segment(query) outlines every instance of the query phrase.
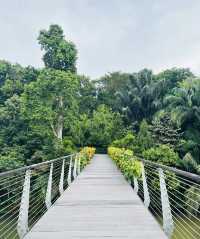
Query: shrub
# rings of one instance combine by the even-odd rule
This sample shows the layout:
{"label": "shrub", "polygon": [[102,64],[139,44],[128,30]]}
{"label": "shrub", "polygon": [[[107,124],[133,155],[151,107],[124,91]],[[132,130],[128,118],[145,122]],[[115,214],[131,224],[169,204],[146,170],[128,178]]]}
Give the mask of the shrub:
{"label": "shrub", "polygon": [[183,159],[178,160],[176,164],[176,166],[177,166],[183,170],[187,171],[188,172],[194,173],[198,173],[198,165],[197,163],[189,152],[183,157]]}
{"label": "shrub", "polygon": [[130,132],[126,134],[127,135],[122,138],[114,141],[113,140],[112,145],[113,147],[124,148],[129,149],[133,149],[133,148],[135,141],[136,137],[131,133]]}
{"label": "shrub", "polygon": [[24,164],[24,155],[20,152],[19,148],[15,147],[17,148],[12,147],[14,148],[7,148],[7,149],[4,153],[0,154],[0,172],[1,172],[13,169],[20,167],[22,167]]}
{"label": "shrub", "polygon": [[189,217],[193,216],[192,215],[192,214],[196,216],[198,216],[198,214],[200,207],[200,199],[199,188],[196,186],[191,186],[185,193],[185,202],[186,206],[185,204],[187,210],[189,211],[187,212]]}
{"label": "shrub", "polygon": [[95,148],[91,147],[84,147],[84,149],[83,147],[79,153],[79,156],[81,164],[81,169],[85,167],[90,161],[95,153]]}
{"label": "shrub", "polygon": [[177,153],[175,152],[174,151],[170,146],[166,145],[158,145],[160,146],[150,148],[150,149],[144,151],[143,153],[143,157],[147,160],[156,162],[164,164],[170,166],[174,166],[179,159],[179,157]]}
{"label": "shrub", "polygon": [[138,177],[137,178],[141,176],[141,163],[138,161],[136,156],[134,156],[133,151],[122,148],[110,147],[108,149],[108,153],[111,158],[115,161],[117,165],[120,169],[124,175],[127,179],[132,181],[134,177]]}

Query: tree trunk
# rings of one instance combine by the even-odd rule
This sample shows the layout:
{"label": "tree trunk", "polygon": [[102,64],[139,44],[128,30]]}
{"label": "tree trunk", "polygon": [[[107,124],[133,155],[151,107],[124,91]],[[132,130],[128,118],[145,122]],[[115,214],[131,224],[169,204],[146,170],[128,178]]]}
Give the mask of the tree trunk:
{"label": "tree trunk", "polygon": [[59,115],[58,118],[57,133],[57,138],[61,140],[62,140],[63,128],[63,116],[61,115]]}
{"label": "tree trunk", "polygon": [[63,111],[63,100],[62,96],[60,96],[59,101],[59,113],[57,125],[57,131],[56,129],[57,137],[58,139],[62,140],[63,136],[63,126],[64,122]]}

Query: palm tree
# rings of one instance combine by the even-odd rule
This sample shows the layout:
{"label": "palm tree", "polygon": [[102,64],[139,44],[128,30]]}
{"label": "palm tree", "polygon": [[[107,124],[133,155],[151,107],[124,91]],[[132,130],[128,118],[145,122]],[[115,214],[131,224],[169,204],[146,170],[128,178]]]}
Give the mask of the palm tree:
{"label": "palm tree", "polygon": [[178,124],[184,127],[186,124],[191,123],[197,122],[200,123],[200,79],[194,78],[188,78],[179,84],[179,87],[175,88],[172,94],[166,97],[164,102],[167,106],[167,108],[171,113],[172,118],[176,120]]}
{"label": "palm tree", "polygon": [[132,77],[129,81],[126,88],[122,91],[118,92],[117,96],[119,100],[123,106],[123,113],[125,113],[130,121],[140,121],[145,118],[147,119],[151,119],[156,111],[161,108],[162,104],[162,98],[163,90],[165,87],[165,81],[163,80],[156,81],[152,71],[145,69],[137,73],[133,74]]}

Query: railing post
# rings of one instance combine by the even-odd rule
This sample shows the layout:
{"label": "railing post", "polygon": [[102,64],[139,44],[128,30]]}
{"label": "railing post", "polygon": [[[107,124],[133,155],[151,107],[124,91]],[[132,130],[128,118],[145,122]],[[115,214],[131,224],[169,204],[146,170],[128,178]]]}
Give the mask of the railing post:
{"label": "railing post", "polygon": [[30,190],[30,186],[31,170],[27,170],[25,176],[23,190],[20,207],[19,212],[18,222],[17,225],[17,231],[20,238],[23,238],[28,231],[28,218],[29,204]]}
{"label": "railing post", "polygon": [[72,167],[72,163],[73,157],[71,154],[69,168],[68,172],[68,176],[67,181],[69,186],[71,183],[71,179]]}
{"label": "railing post", "polygon": [[136,177],[134,177],[134,190],[136,193],[137,195],[138,191],[138,181]]}
{"label": "railing post", "polygon": [[59,184],[59,190],[60,194],[62,194],[64,190],[64,177],[65,163],[65,159],[63,159],[62,167],[61,172]]}
{"label": "railing post", "polygon": [[163,221],[163,229],[168,237],[170,238],[172,236],[174,228],[174,224],[171,211],[167,189],[165,180],[165,176],[163,170],[160,168],[158,169],[160,182],[161,200],[162,205]]}
{"label": "railing post", "polygon": [[75,159],[73,171],[73,177],[76,178],[77,174],[77,156],[76,154]]}
{"label": "railing post", "polygon": [[51,206],[51,197],[52,185],[52,181],[53,167],[53,163],[51,163],[49,175],[47,188],[46,195],[45,203],[48,210]]}
{"label": "railing post", "polygon": [[142,175],[143,183],[144,197],[144,205],[148,208],[150,204],[150,196],[149,194],[147,182],[145,172],[144,165],[142,162]]}

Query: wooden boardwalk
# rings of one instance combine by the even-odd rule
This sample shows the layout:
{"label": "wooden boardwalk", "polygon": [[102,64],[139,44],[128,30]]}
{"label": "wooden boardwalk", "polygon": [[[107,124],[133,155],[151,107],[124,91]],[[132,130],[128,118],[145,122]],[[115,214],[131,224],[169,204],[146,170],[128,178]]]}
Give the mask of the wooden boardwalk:
{"label": "wooden boardwalk", "polygon": [[95,155],[91,162],[49,210],[32,229],[24,239],[79,239],[77,238],[84,239],[116,238],[121,239],[125,238],[140,239],[165,239],[167,238],[156,221],[148,210],[146,209],[141,201],[124,178],[111,159],[106,155]]}

